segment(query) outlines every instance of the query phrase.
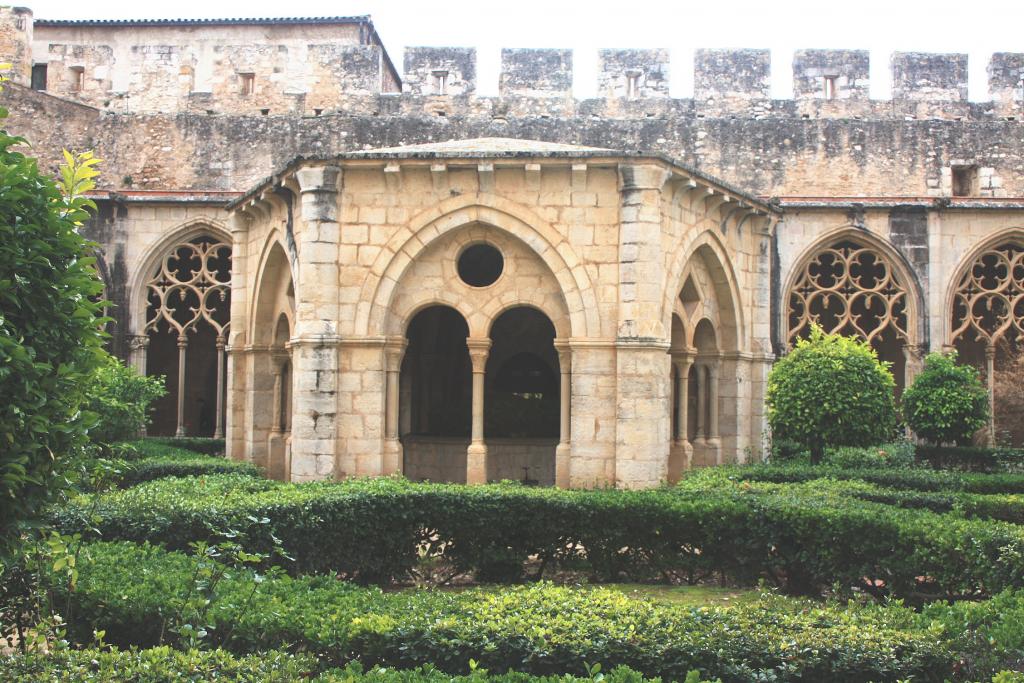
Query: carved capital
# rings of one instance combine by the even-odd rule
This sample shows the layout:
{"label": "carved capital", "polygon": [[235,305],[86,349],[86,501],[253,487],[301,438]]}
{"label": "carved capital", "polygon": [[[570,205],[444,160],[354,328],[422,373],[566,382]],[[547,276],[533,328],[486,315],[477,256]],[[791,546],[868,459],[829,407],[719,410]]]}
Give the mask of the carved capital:
{"label": "carved capital", "polygon": [[468,338],[466,342],[472,365],[472,372],[475,374],[481,374],[485,372],[486,364],[491,346],[491,339],[486,339]]}

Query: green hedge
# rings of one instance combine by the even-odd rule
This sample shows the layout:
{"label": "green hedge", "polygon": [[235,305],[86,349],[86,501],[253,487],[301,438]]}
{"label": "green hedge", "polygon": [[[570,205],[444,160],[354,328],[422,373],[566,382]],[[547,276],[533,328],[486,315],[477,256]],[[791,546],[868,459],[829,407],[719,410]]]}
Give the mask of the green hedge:
{"label": "green hedge", "polygon": [[294,559],[293,573],[334,573],[369,584],[410,579],[424,558],[438,558],[455,572],[473,572],[484,581],[515,581],[551,569],[583,569],[599,580],[704,579],[717,576],[744,585],[763,579],[794,592],[818,593],[836,584],[900,596],[987,594],[1024,584],[1024,529],[1012,524],[891,506],[851,496],[846,492],[780,486],[768,496],[756,486],[727,478],[724,472],[688,479],[675,488],[641,491],[539,489],[512,485],[466,486],[411,483],[400,479],[353,480],[337,483],[286,484],[234,475],[158,480],[95,498],[86,496],[54,512],[53,522],[61,531],[87,533],[94,525],[106,540],[150,541],[185,551],[194,540],[211,538],[211,531],[230,529],[245,534],[253,551],[271,552],[275,535]]}
{"label": "green hedge", "polygon": [[1024,466],[1024,449],[975,447],[957,447],[918,445],[915,452],[917,460],[937,469],[948,469],[979,472],[992,472]]}
{"label": "green hedge", "polygon": [[204,476],[222,474],[234,474],[252,477],[260,477],[260,470],[253,464],[200,455],[191,454],[186,457],[158,457],[129,461],[116,462],[114,466],[118,471],[116,478],[119,487],[126,488],[135,486],[141,483],[161,478],[176,477]]}
{"label": "green hedge", "polygon": [[715,469],[702,471],[689,479],[680,487],[698,490],[709,485],[716,487],[739,483],[747,485],[744,490],[765,495],[777,495],[785,491],[811,497],[846,497],[911,509],[921,509],[939,513],[953,513],[970,518],[998,520],[1018,524],[1024,524],[1024,494],[976,494],[957,491],[920,491],[912,489],[888,488],[857,479],[834,479],[826,477],[795,483],[766,482],[756,479],[750,480],[736,476],[735,472]]}
{"label": "green hedge", "polygon": [[225,455],[225,439],[192,437],[149,437],[133,443],[151,445],[161,445],[207,455],[220,456]]}
{"label": "green hedge", "polygon": [[[293,578],[275,573],[257,585],[248,570],[231,570],[217,586],[205,625],[218,645],[239,653],[287,647],[319,657],[326,665],[341,665],[356,659],[366,666],[412,667],[429,664],[452,673],[467,673],[470,658],[491,672],[520,671],[536,674],[585,673],[587,664],[600,663],[605,669],[624,664],[645,675],[681,681],[691,670],[729,681],[878,681],[902,678],[938,682],[951,677],[961,652],[942,628],[922,629],[914,611],[906,608],[837,606],[768,596],[750,605],[686,609],[630,598],[617,591],[573,589],[545,584],[490,590],[385,592],[375,588],[362,588],[325,576]],[[113,645],[151,646],[158,641],[162,615],[172,614],[192,584],[196,560],[185,555],[127,543],[99,543],[88,545],[79,558],[79,582],[70,597],[69,633],[87,641],[98,628]]]}
{"label": "green hedge", "polygon": [[[452,675],[429,665],[411,669],[365,668],[356,661],[344,667],[317,673],[319,661],[310,655],[274,651],[239,657],[223,649],[180,651],[164,646],[146,649],[65,649],[52,653],[36,653],[0,657],[0,669],[9,683],[34,683],[40,681],[87,681],[95,683],[164,683],[183,680],[198,681],[219,680],[263,682],[304,680],[319,683],[546,683],[582,683],[596,678],[569,674],[543,677],[520,673],[494,674],[479,668],[466,675]],[[617,667],[607,670],[600,668],[598,680],[608,683],[661,683],[659,678],[647,678],[627,667]],[[686,683],[705,683],[695,671]]]}
{"label": "green hedge", "polygon": [[1024,494],[1024,473],[995,473],[991,474],[945,471],[938,471],[922,467],[912,468],[846,468],[785,463],[787,464],[758,464],[712,468],[696,471],[691,477],[708,476],[709,470],[713,469],[716,476],[725,475],[732,478],[750,481],[768,481],[781,483],[804,482],[816,479],[829,478],[840,480],[860,480],[886,487],[922,491],[957,491],[982,494]]}

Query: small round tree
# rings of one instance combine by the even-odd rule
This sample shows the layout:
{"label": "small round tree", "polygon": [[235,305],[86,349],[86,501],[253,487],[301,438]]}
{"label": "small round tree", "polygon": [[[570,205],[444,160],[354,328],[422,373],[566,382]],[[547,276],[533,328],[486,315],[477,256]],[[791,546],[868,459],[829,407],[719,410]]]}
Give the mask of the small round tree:
{"label": "small round tree", "polygon": [[904,415],[908,425],[919,436],[933,444],[954,443],[959,446],[968,443],[975,432],[987,424],[989,409],[987,391],[980,381],[977,370],[969,365],[958,364],[955,351],[947,355],[932,353],[926,357],[923,370],[903,395],[902,404]]}
{"label": "small round tree", "polygon": [[775,363],[768,377],[767,400],[770,424],[774,436],[800,443],[810,451],[812,464],[821,463],[826,448],[832,446],[869,446],[882,442],[892,434],[896,424],[893,375],[867,343],[851,337],[825,333],[820,327],[814,326],[808,339],[798,341],[795,349]]}

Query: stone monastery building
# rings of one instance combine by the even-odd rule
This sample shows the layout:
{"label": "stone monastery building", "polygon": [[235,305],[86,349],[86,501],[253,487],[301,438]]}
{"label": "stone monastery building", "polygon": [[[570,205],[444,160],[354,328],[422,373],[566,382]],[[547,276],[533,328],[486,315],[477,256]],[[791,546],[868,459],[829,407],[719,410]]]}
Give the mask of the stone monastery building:
{"label": "stone monastery building", "polygon": [[[229,456],[262,464],[274,477],[295,480],[402,473],[411,478],[465,482],[512,479],[564,486],[653,486],[692,467],[760,458],[766,441],[764,395],[769,365],[814,323],[868,339],[905,387],[927,351],[955,348],[989,376],[1018,349],[1024,334],[1024,54],[996,53],[988,67],[989,102],[967,101],[967,55],[895,53],[891,101],[868,98],[869,55],[862,51],[804,50],[795,54],[793,99],[770,99],[768,50],[697,50],[693,98],[669,97],[668,53],[663,49],[601,50],[597,99],[572,98],[572,52],[552,49],[504,49],[498,97],[478,97],[475,51],[463,48],[407,48],[399,72],[368,17],[130,21],[43,21],[22,7],[0,9],[0,57],[14,66],[2,96],[10,129],[31,141],[42,165],[57,165],[61,148],[94,150],[104,161],[98,214],[86,230],[101,249],[100,266],[113,307],[112,350],[168,384],[150,433],[225,437]],[[1020,442],[1024,416],[999,413],[993,429]]]}

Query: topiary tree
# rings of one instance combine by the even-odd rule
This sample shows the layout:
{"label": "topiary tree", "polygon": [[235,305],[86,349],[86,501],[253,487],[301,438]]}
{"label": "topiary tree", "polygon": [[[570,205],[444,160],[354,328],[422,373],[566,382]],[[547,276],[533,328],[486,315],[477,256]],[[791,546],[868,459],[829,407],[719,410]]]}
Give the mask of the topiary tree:
{"label": "topiary tree", "polygon": [[137,438],[141,429],[148,424],[149,408],[152,402],[166,393],[163,378],[142,376],[133,367],[125,365],[113,356],[107,355],[95,371],[89,384],[83,409],[95,415],[96,423],[89,431],[89,439],[95,443],[105,444]]}
{"label": "topiary tree", "polygon": [[970,365],[958,364],[956,351],[947,354],[931,353],[925,359],[923,369],[903,395],[902,406],[905,419],[908,425],[919,436],[933,444],[952,443],[963,445],[969,442],[973,434],[987,424],[989,410],[987,389],[981,383],[977,370]]}
{"label": "topiary tree", "polygon": [[79,195],[92,187],[95,160],[90,153],[66,158],[59,183],[41,174],[35,160],[13,149],[25,141],[0,130],[0,378],[0,559],[11,549],[18,536],[20,522],[36,514],[49,495],[56,459],[74,452],[85,443],[88,423],[78,411],[91,373],[102,354],[102,286],[89,253],[93,247],[77,231],[93,204]]}
{"label": "topiary tree", "polygon": [[797,442],[810,450],[812,464],[820,464],[828,446],[869,446],[881,443],[891,436],[896,424],[893,375],[868,344],[855,338],[825,333],[819,326],[814,326],[808,339],[798,341],[795,349],[775,363],[768,377],[767,398],[769,421],[774,437]]}

